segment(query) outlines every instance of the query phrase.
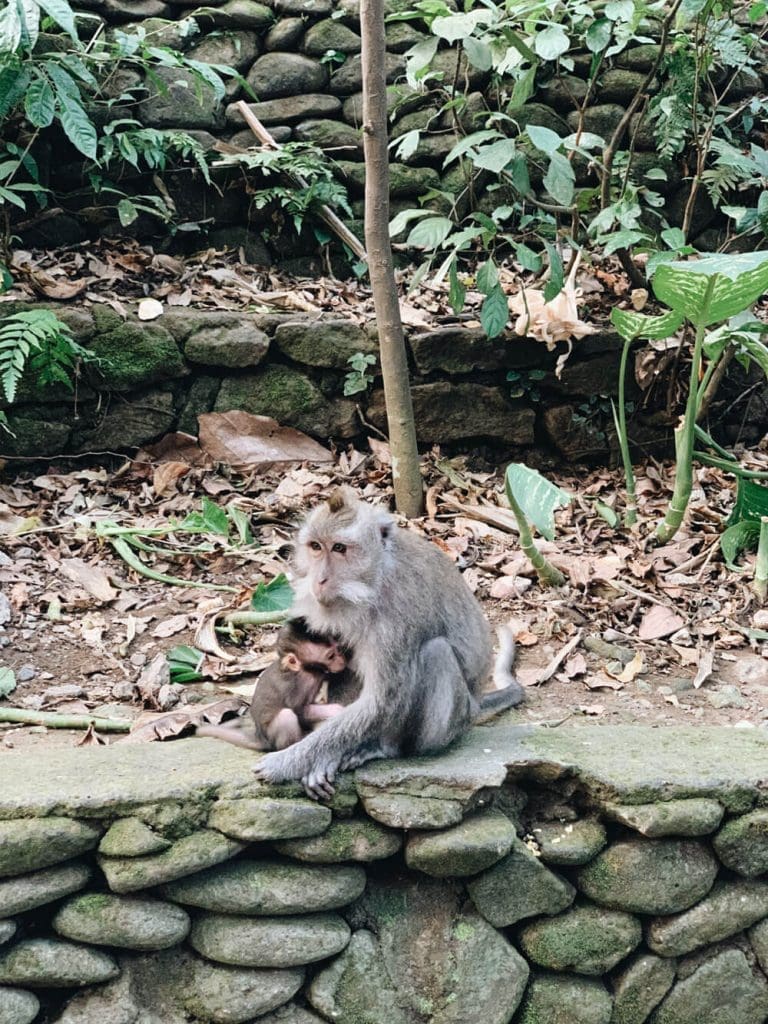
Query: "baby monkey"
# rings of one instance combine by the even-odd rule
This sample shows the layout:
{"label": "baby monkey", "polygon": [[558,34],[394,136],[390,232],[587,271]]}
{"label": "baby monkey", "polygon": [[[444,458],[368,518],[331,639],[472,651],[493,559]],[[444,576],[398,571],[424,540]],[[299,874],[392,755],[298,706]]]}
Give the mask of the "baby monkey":
{"label": "baby monkey", "polygon": [[340,712],[343,704],[316,703],[323,684],[335,676],[346,675],[347,657],[334,640],[310,630],[304,618],[290,620],[280,628],[277,640],[277,659],[262,672],[255,689],[250,708],[251,729],[240,723],[232,725],[206,725],[198,728],[197,735],[212,737],[255,750],[281,750],[301,740],[313,727]]}

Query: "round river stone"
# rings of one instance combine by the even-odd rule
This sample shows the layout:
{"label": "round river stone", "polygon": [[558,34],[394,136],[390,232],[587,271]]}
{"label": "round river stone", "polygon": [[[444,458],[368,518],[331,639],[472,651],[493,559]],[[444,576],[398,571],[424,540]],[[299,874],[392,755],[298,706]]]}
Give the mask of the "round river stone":
{"label": "round river stone", "polygon": [[96,846],[102,833],[99,829],[86,823],[66,818],[49,817],[0,821],[0,876],[17,876],[67,860]]}
{"label": "round river stone", "polygon": [[220,963],[257,967],[289,967],[309,964],[339,953],[349,943],[350,929],[342,918],[334,914],[321,914],[279,918],[254,918],[208,914],[202,914],[193,924],[189,943],[202,955]]}
{"label": "round river stone", "polygon": [[178,902],[222,913],[268,915],[297,914],[335,909],[352,902],[363,892],[366,882],[365,869],[355,866],[319,866],[249,860],[242,860],[225,864],[169,884],[162,889],[164,895]]}
{"label": "round river stone", "polygon": [[19,984],[46,988],[77,987],[104,982],[119,975],[119,968],[111,957],[102,952],[61,940],[40,938],[26,940],[16,944],[0,957],[0,984]]}
{"label": "round river stone", "polygon": [[40,1006],[39,1000],[33,993],[18,989],[6,988],[0,988],[0,1023],[5,1024],[31,1024],[39,1012]]}
{"label": "round river stone", "polygon": [[45,869],[28,875],[20,876],[4,881],[0,881],[0,915],[14,915],[41,906],[84,888],[93,873],[89,864],[78,862],[71,862],[59,867]]}
{"label": "round river stone", "polygon": [[728,821],[713,840],[714,849],[723,864],[730,869],[743,876],[754,877],[768,870],[768,809],[761,809]]}
{"label": "round river stone", "polygon": [[598,975],[608,972],[637,947],[642,938],[642,929],[638,920],[626,913],[589,905],[580,905],[554,917],[539,919],[523,928],[519,937],[520,947],[529,959],[542,966],[555,971],[565,971],[588,975]]}
{"label": "round river stone", "polygon": [[595,902],[614,909],[650,914],[672,914],[686,909],[708,894],[718,871],[717,861],[705,845],[694,840],[660,840],[628,839],[613,844],[577,872],[577,887]]}
{"label": "round river stone", "polygon": [[190,930],[190,918],[182,908],[158,900],[127,897],[101,893],[90,893],[71,898],[59,909],[52,922],[55,931],[69,939],[87,943],[139,950],[157,950],[171,947],[184,940]]}

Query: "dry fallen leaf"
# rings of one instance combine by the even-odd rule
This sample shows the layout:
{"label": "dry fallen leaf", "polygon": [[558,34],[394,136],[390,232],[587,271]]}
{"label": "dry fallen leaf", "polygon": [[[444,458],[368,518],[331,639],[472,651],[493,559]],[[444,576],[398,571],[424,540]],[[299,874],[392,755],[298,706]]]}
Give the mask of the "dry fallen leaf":
{"label": "dry fallen leaf", "polygon": [[567,659],[564,665],[564,670],[567,677],[572,678],[586,673],[588,668],[586,660],[582,653],[578,652]]}
{"label": "dry fallen leaf", "polygon": [[153,475],[153,490],[157,496],[161,496],[171,493],[175,490],[175,483],[182,476],[189,472],[189,466],[186,462],[170,461],[159,463],[155,469]]}
{"label": "dry fallen leaf", "polygon": [[686,666],[699,665],[699,651],[695,648],[681,646],[673,643],[671,646],[680,657],[681,665]]}
{"label": "dry fallen leaf", "polygon": [[606,673],[622,684],[631,683],[644,669],[644,657],[642,651],[636,652],[631,661],[624,666],[619,672],[613,672],[608,665],[605,668]]}
{"label": "dry fallen leaf", "polygon": [[616,678],[613,678],[602,670],[594,675],[590,676],[583,680],[584,685],[590,690],[606,689],[615,690],[619,690],[623,688],[624,684]]}
{"label": "dry fallen leaf", "polygon": [[61,560],[60,565],[61,572],[66,578],[82,587],[93,597],[100,602],[105,603],[114,599],[117,592],[110,582],[105,572],[97,567],[89,564],[78,558],[66,558]]}
{"label": "dry fallen leaf", "polygon": [[275,463],[308,461],[313,463],[334,461],[331,452],[306,435],[292,428],[281,426],[274,418],[259,416],[236,410],[222,414],[216,413],[199,415],[199,443],[201,448],[214,462],[223,463],[240,472],[246,472],[260,465]]}
{"label": "dry fallen leaf", "polygon": [[164,620],[157,625],[150,635],[156,638],[167,638],[176,634],[189,626],[189,620],[187,615],[183,614],[179,614]]}
{"label": "dry fallen leaf", "polygon": [[699,660],[698,669],[693,681],[694,688],[698,688],[705,682],[712,672],[715,652],[715,645],[714,643],[709,647],[699,652]]}
{"label": "dry fallen leaf", "polygon": [[641,640],[650,640],[659,639],[670,635],[685,626],[685,620],[673,610],[664,606],[654,604],[644,615],[639,626],[638,635]]}

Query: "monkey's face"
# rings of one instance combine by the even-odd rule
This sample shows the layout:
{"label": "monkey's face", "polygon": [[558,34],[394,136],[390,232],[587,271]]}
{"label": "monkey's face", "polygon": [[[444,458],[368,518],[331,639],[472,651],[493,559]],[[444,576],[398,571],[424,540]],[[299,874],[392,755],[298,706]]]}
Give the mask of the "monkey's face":
{"label": "monkey's face", "polygon": [[347,665],[346,659],[335,642],[330,642],[326,644],[317,643],[310,641],[304,641],[297,646],[297,657],[304,669],[311,671],[318,671],[324,674],[335,674],[345,669]]}
{"label": "monkey's face", "polygon": [[298,594],[310,594],[321,605],[326,607],[340,601],[356,604],[370,603],[374,598],[376,585],[384,568],[391,521],[386,513],[355,500],[338,507],[323,504],[312,513],[299,533],[295,557]]}

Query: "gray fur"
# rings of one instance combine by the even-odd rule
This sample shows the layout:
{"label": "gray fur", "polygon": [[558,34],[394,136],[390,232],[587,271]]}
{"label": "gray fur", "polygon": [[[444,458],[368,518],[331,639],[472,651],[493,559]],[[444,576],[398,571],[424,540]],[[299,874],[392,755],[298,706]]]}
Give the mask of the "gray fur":
{"label": "gray fur", "polygon": [[[373,758],[438,751],[464,733],[485,703],[480,691],[491,670],[491,635],[479,605],[453,563],[425,538],[398,528],[389,514],[357,500],[347,488],[311,513],[299,534],[295,561],[297,597],[294,614],[305,618],[312,629],[333,636],[352,651],[351,667],[363,682],[361,696],[321,728],[291,748],[265,756],[254,770],[262,779],[274,782],[301,778],[310,796],[332,795],[332,782],[338,770],[355,767]],[[508,670],[506,698],[508,707],[522,699],[522,691]],[[348,544],[345,554],[333,553],[333,544]]]}

